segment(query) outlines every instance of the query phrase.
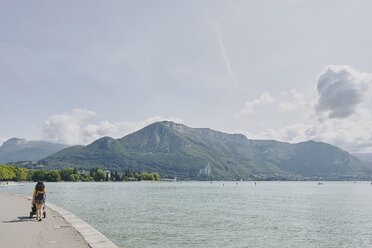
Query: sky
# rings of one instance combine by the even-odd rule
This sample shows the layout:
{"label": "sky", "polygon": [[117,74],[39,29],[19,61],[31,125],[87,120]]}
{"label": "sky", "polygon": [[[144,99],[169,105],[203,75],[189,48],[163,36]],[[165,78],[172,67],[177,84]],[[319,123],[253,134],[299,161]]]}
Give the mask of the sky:
{"label": "sky", "polygon": [[147,0],[127,1],[123,0],[37,1],[20,0],[16,1],[2,1],[0,11],[0,81],[1,107],[0,144],[10,138],[14,137],[68,144],[88,144],[103,136],[119,138],[157,121],[168,120],[198,128],[206,127],[229,133],[242,133],[250,139],[272,139],[293,143],[311,140],[326,142],[353,153],[372,153],[372,33],[370,29],[372,22],[372,2],[367,0],[274,0],[270,1],[228,0]]}

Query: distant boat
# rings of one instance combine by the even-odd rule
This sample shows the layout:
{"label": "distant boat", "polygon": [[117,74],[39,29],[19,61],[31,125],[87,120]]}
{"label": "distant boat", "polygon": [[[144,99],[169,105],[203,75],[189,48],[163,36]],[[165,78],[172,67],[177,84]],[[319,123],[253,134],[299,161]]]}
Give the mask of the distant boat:
{"label": "distant boat", "polygon": [[318,185],[323,185],[325,183],[322,182],[322,178],[320,176],[318,180]]}

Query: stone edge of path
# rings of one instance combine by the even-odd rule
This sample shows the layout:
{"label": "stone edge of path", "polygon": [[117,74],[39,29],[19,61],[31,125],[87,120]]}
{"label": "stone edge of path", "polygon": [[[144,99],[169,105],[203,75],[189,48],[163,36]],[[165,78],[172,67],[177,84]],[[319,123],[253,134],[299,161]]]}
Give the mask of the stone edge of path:
{"label": "stone edge of path", "polygon": [[[100,232],[93,227],[82,220],[73,214],[66,210],[49,202],[46,205],[46,206],[59,214],[79,233],[88,244],[92,248],[120,248]],[[12,194],[14,195],[23,197],[27,199],[32,200],[32,198],[30,197],[18,194]]]}

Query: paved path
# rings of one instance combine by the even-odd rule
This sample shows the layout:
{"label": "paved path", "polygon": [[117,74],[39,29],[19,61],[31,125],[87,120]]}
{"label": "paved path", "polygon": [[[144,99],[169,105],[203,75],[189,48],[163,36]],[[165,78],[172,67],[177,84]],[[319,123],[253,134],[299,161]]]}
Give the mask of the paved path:
{"label": "paved path", "polygon": [[78,247],[103,248],[118,248],[115,244],[108,239],[100,232],[73,214],[51,203],[47,203],[47,218],[40,222],[36,222],[36,218],[30,219],[29,214],[31,202],[30,197],[9,194],[0,192],[0,248],[36,247],[41,248],[58,248],[63,247],[74,248]]}
{"label": "paved path", "polygon": [[12,195],[6,193],[0,192],[0,247],[9,248],[67,248],[83,248],[90,247],[81,235],[59,214],[47,207],[47,218],[40,222],[37,222],[35,217],[30,220],[29,216],[31,201],[25,197]]}

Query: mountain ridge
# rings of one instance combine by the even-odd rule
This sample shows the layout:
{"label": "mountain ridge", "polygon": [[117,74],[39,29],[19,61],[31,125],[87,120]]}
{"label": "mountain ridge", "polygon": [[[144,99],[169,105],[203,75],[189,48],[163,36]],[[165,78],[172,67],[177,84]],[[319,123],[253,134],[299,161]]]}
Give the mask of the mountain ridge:
{"label": "mountain ridge", "polygon": [[12,138],[5,141],[0,147],[0,163],[5,163],[23,161],[30,161],[39,160],[55,153],[67,147],[67,145],[59,144],[43,141],[36,141],[17,138]]}
{"label": "mountain ridge", "polygon": [[321,142],[309,141],[293,144],[271,140],[251,140],[241,134],[227,134],[207,128],[193,128],[172,122],[163,121],[150,124],[142,129],[118,139],[114,139],[110,137],[103,137],[86,146],[75,146],[64,149],[44,159],[38,161],[38,165],[50,169],[65,167],[76,167],[84,169],[89,169],[96,166],[112,170],[117,170],[122,172],[126,169],[143,172],[157,172],[163,177],[198,180],[226,180],[253,179],[258,180],[262,179],[271,180],[302,180],[308,178],[320,178],[339,180],[357,178],[369,178],[372,172],[372,167],[364,164],[348,153],[334,146]]}

